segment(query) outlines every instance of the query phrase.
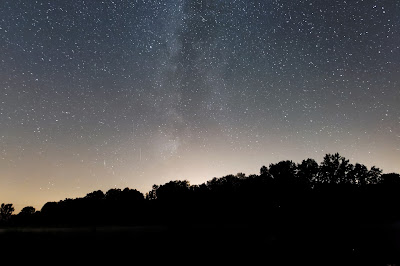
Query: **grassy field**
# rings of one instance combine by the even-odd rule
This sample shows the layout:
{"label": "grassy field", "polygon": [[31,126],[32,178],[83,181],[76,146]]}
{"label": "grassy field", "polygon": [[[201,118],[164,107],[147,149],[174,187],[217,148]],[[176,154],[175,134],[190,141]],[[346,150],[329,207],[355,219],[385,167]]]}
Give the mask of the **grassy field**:
{"label": "grassy field", "polygon": [[207,261],[218,260],[222,262],[247,261],[256,261],[274,264],[284,264],[292,260],[298,261],[302,260],[337,264],[373,264],[384,265],[398,261],[400,252],[400,227],[396,224],[390,225],[368,225],[358,228],[326,228],[322,225],[314,228],[293,226],[277,229],[246,225],[207,225],[175,226],[87,227],[65,228],[16,228],[0,229],[0,236],[2,249],[17,254],[26,254],[19,259],[35,258],[39,257],[55,260],[68,260],[72,262],[78,257],[94,261],[132,259],[184,261],[201,260]]}

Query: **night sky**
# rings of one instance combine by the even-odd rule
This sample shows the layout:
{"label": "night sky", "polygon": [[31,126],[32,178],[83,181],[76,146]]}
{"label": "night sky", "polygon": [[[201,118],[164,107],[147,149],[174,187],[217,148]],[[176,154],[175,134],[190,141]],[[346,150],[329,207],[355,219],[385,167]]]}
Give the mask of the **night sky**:
{"label": "night sky", "polygon": [[261,166],[287,159],[297,162],[310,157],[321,163],[324,154],[337,152],[354,162],[380,167],[384,173],[400,171],[400,2],[396,0],[298,0],[219,0],[171,0],[167,1],[89,0],[85,1],[45,0],[0,0],[0,202],[13,203],[17,211],[30,204],[39,209],[45,202],[83,196],[92,190],[131,187],[146,193],[154,185],[184,178],[197,185],[214,177],[241,172],[248,174],[258,173]]}

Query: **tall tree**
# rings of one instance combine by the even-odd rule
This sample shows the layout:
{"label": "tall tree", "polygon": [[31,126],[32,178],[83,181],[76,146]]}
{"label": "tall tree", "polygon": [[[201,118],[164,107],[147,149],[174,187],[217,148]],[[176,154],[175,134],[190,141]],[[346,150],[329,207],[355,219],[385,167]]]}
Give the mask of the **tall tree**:
{"label": "tall tree", "polygon": [[296,178],[297,169],[296,164],[292,161],[287,160],[285,161],[281,161],[276,164],[270,164],[269,168],[269,172],[272,176],[274,179],[276,183],[283,184],[294,183]]}
{"label": "tall tree", "polygon": [[319,170],[319,166],[317,162],[313,159],[308,158],[307,160],[303,160],[302,163],[297,165],[297,170],[298,170],[297,174],[298,176],[301,180],[305,180],[309,183],[316,181],[318,174]]}
{"label": "tall tree", "polygon": [[368,183],[371,184],[376,184],[380,183],[381,179],[382,171],[381,169],[374,166],[372,166],[368,173]]}
{"label": "tall tree", "polygon": [[351,180],[351,183],[360,185],[361,186],[366,186],[364,185],[368,184],[369,174],[368,170],[366,166],[362,164],[356,163],[352,168],[349,173],[348,178],[349,179]]}
{"label": "tall tree", "polygon": [[342,156],[337,153],[333,154],[326,154],[320,166],[319,177],[318,176],[319,182],[324,183],[336,184],[341,183],[347,183],[351,182],[348,175],[352,168],[352,166],[346,158]]}
{"label": "tall tree", "polygon": [[260,175],[265,175],[269,174],[269,171],[267,167],[263,165],[260,169]]}
{"label": "tall tree", "polygon": [[14,210],[13,204],[6,204],[2,203],[0,209],[0,220],[3,221],[7,221],[11,216],[15,209]]}

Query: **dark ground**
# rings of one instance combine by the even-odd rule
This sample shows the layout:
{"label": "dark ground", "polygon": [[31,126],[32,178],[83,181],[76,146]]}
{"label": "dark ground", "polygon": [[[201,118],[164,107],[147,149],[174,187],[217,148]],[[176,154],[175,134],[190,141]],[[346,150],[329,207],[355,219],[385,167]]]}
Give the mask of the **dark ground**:
{"label": "dark ground", "polygon": [[395,263],[400,261],[400,224],[395,224],[367,225],[356,228],[341,226],[305,226],[285,224],[273,229],[256,225],[211,225],[169,226],[93,227],[59,228],[16,228],[0,229],[1,249],[1,255],[8,254],[18,262],[48,261],[58,263],[86,264],[129,261],[136,265],[139,261],[146,261],[151,264],[158,262],[180,262],[191,265],[195,262],[214,263],[235,263],[242,262],[248,265],[252,262],[264,265],[285,265],[295,263],[305,262],[322,265],[386,265]]}

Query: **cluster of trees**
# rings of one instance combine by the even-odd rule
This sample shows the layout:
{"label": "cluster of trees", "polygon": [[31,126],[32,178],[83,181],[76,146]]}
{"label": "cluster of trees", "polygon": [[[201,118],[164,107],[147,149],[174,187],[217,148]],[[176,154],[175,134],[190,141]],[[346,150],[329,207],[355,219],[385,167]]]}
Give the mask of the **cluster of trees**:
{"label": "cluster of trees", "polygon": [[156,185],[145,195],[134,189],[111,189],[104,193],[100,190],[89,193],[84,198],[68,199],[57,202],[47,202],[39,212],[29,206],[24,208],[18,215],[12,215],[14,209],[11,204],[1,204],[0,219],[3,224],[32,225],[63,225],[158,224],[213,223],[217,222],[232,223],[280,223],[294,219],[298,222],[305,221],[324,222],[328,221],[359,222],[375,220],[386,221],[400,218],[400,199],[396,196],[400,191],[400,175],[395,173],[383,174],[381,169],[374,167],[368,168],[360,163],[353,164],[337,153],[325,155],[320,165],[314,159],[307,159],[297,164],[288,160],[261,167],[260,174],[247,176],[242,173],[212,179],[200,185],[191,185],[187,180],[179,181],[171,181],[162,185]]}
{"label": "cluster of trees", "polygon": [[72,199],[70,198],[56,202],[47,202],[40,211],[36,211],[34,207],[30,206],[24,207],[18,215],[11,215],[14,210],[11,203],[4,206],[9,206],[7,218],[3,218],[2,214],[0,221],[4,224],[31,225],[83,225],[112,224],[115,220],[124,221],[128,223],[132,222],[138,208],[145,199],[142,193],[134,189],[125,188],[124,190],[113,188],[104,193],[100,190],[95,191],[88,193],[85,197]]}

